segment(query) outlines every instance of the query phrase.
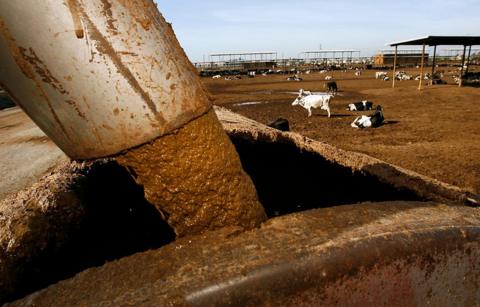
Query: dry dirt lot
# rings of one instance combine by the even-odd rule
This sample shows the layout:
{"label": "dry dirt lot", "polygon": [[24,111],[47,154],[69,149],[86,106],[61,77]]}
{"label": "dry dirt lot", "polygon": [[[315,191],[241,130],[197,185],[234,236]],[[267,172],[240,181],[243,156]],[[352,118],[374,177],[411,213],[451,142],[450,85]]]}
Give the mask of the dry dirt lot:
{"label": "dry dirt lot", "polygon": [[[449,76],[444,78],[451,84],[428,86],[422,91],[417,91],[418,81],[397,81],[397,89],[391,89],[391,83],[374,79],[374,71],[367,71],[360,77],[355,77],[352,71],[336,71],[328,73],[336,79],[340,92],[331,102],[332,117],[328,119],[324,110],[314,110],[312,117],[308,118],[306,110],[298,106],[290,106],[295,97],[291,92],[297,91],[301,88],[312,91],[323,91],[323,87],[325,74],[314,73],[300,76],[305,79],[300,82],[286,81],[286,76],[280,75],[259,76],[255,78],[230,81],[219,79],[203,78],[204,83],[210,92],[215,104],[224,106],[234,111],[263,123],[268,123],[280,117],[288,119],[292,130],[319,141],[323,141],[347,150],[358,151],[437,179],[452,184],[465,188],[475,193],[480,193],[480,92],[480,88],[457,88]],[[380,128],[359,130],[350,127],[350,123],[360,114],[367,114],[372,112],[350,112],[345,110],[346,104],[365,99],[370,100],[384,108],[385,117],[388,123]],[[261,104],[237,105],[243,102],[260,102]]]}

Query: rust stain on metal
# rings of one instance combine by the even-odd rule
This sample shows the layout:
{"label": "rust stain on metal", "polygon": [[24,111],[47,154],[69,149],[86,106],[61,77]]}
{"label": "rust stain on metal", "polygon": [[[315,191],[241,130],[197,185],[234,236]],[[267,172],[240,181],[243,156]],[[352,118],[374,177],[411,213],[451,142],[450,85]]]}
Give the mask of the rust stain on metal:
{"label": "rust stain on metal", "polygon": [[79,108],[75,101],[71,100],[65,100],[66,103],[72,106],[80,117],[87,121],[87,117],[86,116]]}
{"label": "rust stain on metal", "polygon": [[95,137],[99,143],[99,144],[103,144],[102,138],[101,137],[99,133],[97,128],[93,125],[93,130],[92,128],[93,133],[95,136]]}
{"label": "rust stain on metal", "polygon": [[148,12],[153,8],[147,6],[149,5],[145,1],[125,0],[117,0],[131,15],[135,20],[145,31],[149,31],[151,27],[153,22],[149,15],[148,17],[143,13]]}
{"label": "rust stain on metal", "polygon": [[163,125],[167,122],[157,109],[155,104],[149,94],[145,92],[128,67],[127,68],[121,59],[112,46],[108,41],[100,32],[83,9],[81,7],[80,9],[88,29],[89,33],[90,40],[96,43],[97,50],[106,56],[110,58],[120,74],[121,74],[130,85],[135,92],[140,95],[149,108],[155,116],[156,120],[162,125]]}
{"label": "rust stain on metal", "polygon": [[[30,65],[28,60],[24,56],[21,49],[26,50],[18,46],[16,41],[13,36],[8,29],[4,22],[2,18],[0,18],[0,35],[2,35],[4,39],[7,43],[11,54],[17,64],[17,65],[27,78],[31,79],[35,84],[41,95],[47,103],[49,109],[54,119],[65,134],[66,138],[70,140],[70,137],[65,127],[60,120],[50,101],[49,97],[36,77],[33,69]],[[21,100],[15,101],[21,106]]]}
{"label": "rust stain on metal", "polygon": [[58,79],[53,76],[53,75],[46,66],[37,55],[32,48],[26,49],[22,47],[19,47],[19,50],[23,58],[31,64],[34,68],[36,72],[41,78],[43,82],[47,83],[62,94],[66,95],[69,94],[63,87],[61,83]]}
{"label": "rust stain on metal", "polygon": [[112,8],[112,4],[107,0],[101,0],[103,7],[102,13],[104,14],[107,20],[107,30],[113,35],[117,35],[118,33],[118,31],[114,24],[117,20],[113,18],[113,14],[111,8]]}
{"label": "rust stain on metal", "polygon": [[106,124],[103,124],[102,127],[109,130],[114,130],[112,127]]}
{"label": "rust stain on metal", "polygon": [[118,51],[117,54],[126,55],[128,55],[136,57],[138,56],[138,54],[134,52],[122,51]]}
{"label": "rust stain on metal", "polygon": [[83,39],[85,35],[84,36],[84,31],[82,22],[80,16],[80,14],[77,1],[75,0],[67,0],[67,7],[69,8],[73,21],[75,34],[78,39]]}
{"label": "rust stain on metal", "polygon": [[28,63],[23,57],[17,44],[16,41],[6,26],[2,18],[0,16],[0,35],[2,35],[9,48],[12,55],[18,66],[22,71],[27,78],[34,79],[34,72]]}
{"label": "rust stain on metal", "polygon": [[86,97],[84,96],[82,96],[82,99],[85,105],[89,110],[90,108],[90,104],[88,102]]}

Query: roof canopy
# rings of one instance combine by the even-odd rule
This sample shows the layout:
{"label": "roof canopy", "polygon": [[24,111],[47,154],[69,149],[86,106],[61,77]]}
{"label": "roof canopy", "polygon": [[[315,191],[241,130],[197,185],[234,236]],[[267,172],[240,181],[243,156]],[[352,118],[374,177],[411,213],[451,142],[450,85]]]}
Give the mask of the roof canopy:
{"label": "roof canopy", "polygon": [[423,37],[404,41],[390,43],[389,46],[414,45],[423,45],[423,44],[431,46],[444,45],[466,45],[464,46],[480,45],[480,36],[427,36]]}

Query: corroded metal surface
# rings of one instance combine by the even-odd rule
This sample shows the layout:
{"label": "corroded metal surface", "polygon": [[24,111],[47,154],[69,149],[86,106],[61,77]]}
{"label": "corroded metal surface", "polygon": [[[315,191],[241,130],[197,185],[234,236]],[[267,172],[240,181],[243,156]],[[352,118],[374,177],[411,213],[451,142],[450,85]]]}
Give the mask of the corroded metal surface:
{"label": "corroded metal surface", "polygon": [[259,305],[338,305],[404,306],[421,305],[448,306],[471,306],[480,303],[480,262],[480,213],[477,209],[461,206],[449,206],[433,203],[392,202],[388,203],[369,203],[316,210],[272,219],[259,228],[242,234],[235,229],[228,229],[179,240],[159,250],[139,254],[86,271],[69,280],[64,281],[16,302],[11,306],[78,306],[91,305],[114,306],[121,304],[130,305],[188,305],[192,306]]}
{"label": "corroded metal surface", "polygon": [[35,122],[64,152],[74,159],[96,158],[117,153],[123,150],[142,144],[167,133],[206,113],[212,107],[197,75],[177,41],[171,27],[161,16],[152,0],[94,0],[90,1],[70,0],[55,0],[43,1],[28,0],[24,1],[0,1],[0,83]]}

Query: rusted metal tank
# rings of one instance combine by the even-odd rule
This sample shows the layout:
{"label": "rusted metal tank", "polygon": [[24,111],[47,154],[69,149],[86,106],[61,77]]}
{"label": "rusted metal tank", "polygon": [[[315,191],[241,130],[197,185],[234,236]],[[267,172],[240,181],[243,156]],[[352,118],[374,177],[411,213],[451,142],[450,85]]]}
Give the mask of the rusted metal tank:
{"label": "rusted metal tank", "polygon": [[227,229],[202,236],[179,240],[161,249],[131,256],[84,272],[69,280],[59,283],[16,302],[11,306],[88,306],[100,303],[104,306],[131,305],[189,306],[476,306],[480,301],[479,275],[480,237],[480,215],[477,209],[461,206],[450,206],[429,202],[384,202],[368,203],[315,210],[275,218],[264,224],[262,228],[241,234],[232,229]]}
{"label": "rusted metal tank", "polygon": [[189,121],[206,113],[211,107],[200,82],[184,52],[178,43],[170,26],[159,13],[152,0],[121,1],[106,1],[54,0],[44,1],[26,0],[22,1],[0,1],[0,83],[14,98],[43,131],[70,157],[76,159],[89,159],[115,154],[125,149],[143,144],[182,126]]}

